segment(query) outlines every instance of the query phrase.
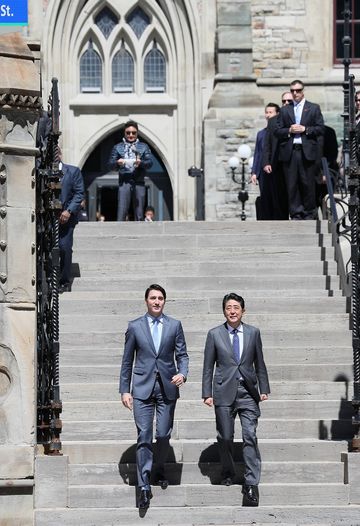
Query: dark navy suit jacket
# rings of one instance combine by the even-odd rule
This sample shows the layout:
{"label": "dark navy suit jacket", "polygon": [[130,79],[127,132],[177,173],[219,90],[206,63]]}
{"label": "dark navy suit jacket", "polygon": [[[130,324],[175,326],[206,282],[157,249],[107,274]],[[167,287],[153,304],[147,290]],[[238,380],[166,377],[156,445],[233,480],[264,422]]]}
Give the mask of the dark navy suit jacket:
{"label": "dark navy suit jacket", "polygon": [[263,171],[263,166],[262,162],[264,142],[266,133],[266,127],[257,133],[256,140],[252,172],[256,174],[257,178],[258,179],[262,177],[264,172]]}
{"label": "dark navy suit jacket", "polygon": [[[324,134],[324,120],[319,105],[305,100],[300,123],[301,125],[305,126],[305,133],[301,134],[302,147],[305,158],[309,161],[316,161],[319,157],[318,138]],[[281,108],[278,121],[278,126],[274,133],[280,141],[279,150],[279,160],[289,162],[292,156],[294,135],[289,133],[290,126],[295,123],[294,104],[289,104]]]}
{"label": "dark navy suit jacket", "polygon": [[81,207],[81,202],[84,198],[84,184],[82,174],[78,167],[63,163],[62,168],[63,176],[61,180],[61,194],[60,199],[63,206],[63,210],[67,210],[71,212],[71,217],[69,221],[77,223],[78,213]]}

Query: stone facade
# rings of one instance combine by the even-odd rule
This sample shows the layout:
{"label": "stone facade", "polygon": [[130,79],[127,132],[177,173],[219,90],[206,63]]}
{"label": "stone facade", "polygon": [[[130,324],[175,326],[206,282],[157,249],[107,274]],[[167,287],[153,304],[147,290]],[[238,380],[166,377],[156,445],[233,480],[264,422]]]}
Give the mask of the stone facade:
{"label": "stone facade", "polygon": [[[130,94],[114,94],[107,88],[100,94],[84,94],[79,91],[79,58],[89,35],[95,35],[100,44],[101,37],[94,30],[94,18],[105,4],[99,0],[80,2],[69,0],[58,2],[29,0],[29,25],[27,36],[32,45],[37,41],[41,44],[43,88],[48,93],[52,76],[59,77],[62,111],[63,151],[68,162],[83,167],[94,149],[129,117],[138,119],[145,138],[163,162],[172,185],[175,221],[195,218],[195,183],[186,174],[191,165],[203,166],[205,175],[205,211],[207,220],[239,218],[240,206],[237,200],[238,185],[232,184],[227,162],[229,155],[235,153],[240,142],[248,142],[253,150],[257,131],[264,126],[263,108],[268,101],[280,103],[280,96],[294,78],[301,78],[306,84],[306,98],[321,105],[327,124],[335,127],[340,141],[342,134],[342,68],[333,65],[333,2],[294,0],[202,0],[142,1],[141,6],[151,18],[152,31],[162,40],[167,57],[168,86],[165,94],[148,94],[138,92]],[[124,18],[138,2],[134,0],[114,0],[110,5],[119,18],[119,37],[125,35]],[[254,218],[253,203],[258,188],[250,188],[249,217]],[[107,60],[107,45],[105,41],[101,46],[104,59],[104,75],[109,79]],[[134,53],[142,54],[141,42],[132,39]],[[142,73],[138,70],[138,83]]]}
{"label": "stone facade", "polygon": [[36,127],[41,102],[39,76],[31,53],[18,34],[14,33],[5,37],[0,37],[0,65],[2,73],[0,83],[0,295],[0,483],[3,488],[0,497],[1,520],[8,524],[32,524],[34,461],[36,433],[35,354],[35,333],[36,327],[35,296],[35,177],[34,170]]}

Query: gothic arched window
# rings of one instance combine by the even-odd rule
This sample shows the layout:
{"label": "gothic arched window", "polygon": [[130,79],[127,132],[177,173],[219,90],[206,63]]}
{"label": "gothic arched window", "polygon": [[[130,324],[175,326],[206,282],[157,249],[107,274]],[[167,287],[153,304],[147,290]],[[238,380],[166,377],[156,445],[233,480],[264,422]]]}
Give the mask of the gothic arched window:
{"label": "gothic arched window", "polygon": [[122,45],[121,49],[116,53],[113,59],[112,66],[112,88],[113,92],[134,92],[134,61],[130,53],[125,49],[124,45]]}
{"label": "gothic arched window", "polygon": [[145,58],[144,63],[144,87],[145,91],[150,92],[165,92],[166,88],[166,63],[165,58],[161,51],[157,47],[154,41],[154,46],[148,53]]}
{"label": "gothic arched window", "polygon": [[80,59],[80,91],[83,92],[98,92],[98,93],[102,91],[102,61],[100,56],[93,48],[92,42],[90,40],[88,49],[84,52]]}
{"label": "gothic arched window", "polygon": [[102,32],[106,39],[110,36],[111,32],[118,23],[118,17],[112,12],[110,8],[106,6],[100,12],[95,19],[96,24]]}
{"label": "gothic arched window", "polygon": [[148,15],[138,6],[126,17],[126,21],[130,26],[134,32],[138,39],[139,39],[147,27],[150,23],[150,19]]}

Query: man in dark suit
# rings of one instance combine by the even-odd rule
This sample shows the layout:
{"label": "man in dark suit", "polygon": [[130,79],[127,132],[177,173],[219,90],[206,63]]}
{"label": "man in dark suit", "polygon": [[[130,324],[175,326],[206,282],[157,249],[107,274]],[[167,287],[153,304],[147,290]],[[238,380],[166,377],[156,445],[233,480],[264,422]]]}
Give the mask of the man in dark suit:
{"label": "man in dark suit", "polygon": [[148,508],[152,497],[150,481],[153,459],[152,441],[153,437],[153,418],[156,409],[157,468],[155,482],[165,490],[168,484],[164,472],[164,464],[167,458],[176,402],[179,395],[179,388],[186,380],[188,372],[188,356],[181,322],[163,314],[166,297],[166,292],[159,284],[153,284],[148,287],[145,293],[145,302],[148,310],[145,315],[129,323],[125,338],[125,344],[120,376],[120,392],[123,405],[134,412],[134,418],[138,434],[136,456],[139,496],[138,507],[144,509]]}
{"label": "man in dark suit", "polygon": [[78,216],[84,196],[84,184],[82,174],[78,167],[70,165],[60,162],[59,167],[63,174],[61,178],[61,193],[60,198],[62,205],[62,211],[59,218],[60,227],[59,228],[60,267],[59,293],[71,291],[71,273],[72,255],[73,237],[74,229],[78,221]]}
{"label": "man in dark suit", "polygon": [[288,195],[290,217],[295,220],[308,219],[316,219],[317,215],[316,198],[316,180],[319,168],[319,153],[318,138],[324,134],[324,120],[319,106],[304,99],[304,83],[299,80],[294,80],[289,87],[294,99],[293,105],[287,105],[281,108],[278,121],[278,126],[274,134],[280,139],[279,150],[279,159],[283,164]]}
{"label": "man in dark suit", "polygon": [[258,490],[261,467],[261,459],[257,444],[256,430],[258,419],[260,415],[259,402],[268,399],[270,389],[267,372],[262,351],[262,343],[259,329],[241,322],[245,309],[244,299],[235,293],[229,293],[223,297],[223,312],[226,319],[225,323],[212,329],[208,333],[205,347],[202,386],[202,396],[205,404],[210,407],[215,406],[217,437],[222,465],[222,485],[232,485],[235,474],[233,455],[234,424],[236,415],[239,415],[242,427],[243,457],[245,468],[243,492],[244,496],[243,502],[244,506],[258,506],[259,499]]}
{"label": "man in dark suit", "polygon": [[276,204],[275,199],[275,191],[273,179],[271,173],[265,173],[263,167],[263,153],[264,143],[267,133],[268,122],[275,117],[279,113],[280,107],[275,103],[268,103],[265,108],[266,127],[261,130],[257,133],[255,147],[254,158],[253,162],[251,180],[254,185],[257,181],[260,187],[260,203],[259,212],[257,215],[257,220],[271,220],[275,219],[275,208]]}
{"label": "man in dark suit", "polygon": [[[277,129],[278,115],[269,119],[266,130],[266,134],[264,139],[262,165],[264,173],[269,176],[272,188],[274,205],[273,210],[273,215],[272,219],[277,220],[289,220],[288,202],[286,186],[282,164],[279,160],[279,143],[278,139],[275,135],[275,130]],[[287,91],[282,93],[281,100],[282,106],[293,103],[293,98],[291,92]]]}

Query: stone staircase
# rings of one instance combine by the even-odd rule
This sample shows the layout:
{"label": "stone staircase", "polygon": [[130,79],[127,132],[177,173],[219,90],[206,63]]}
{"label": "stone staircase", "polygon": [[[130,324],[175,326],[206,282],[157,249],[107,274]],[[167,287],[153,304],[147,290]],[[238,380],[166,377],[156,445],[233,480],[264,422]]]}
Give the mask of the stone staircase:
{"label": "stone staircase", "polygon": [[[66,465],[63,481],[58,478],[55,487],[65,486],[61,502],[37,506],[34,519],[37,526],[127,525],[142,524],[154,525],[303,524],[360,524],[360,508],[351,504],[347,465],[348,441],[351,437],[352,353],[349,319],[339,287],[330,239],[324,222],[232,222],[112,223],[80,223],[76,230],[73,261],[77,270],[72,292],[61,296],[61,388],[64,405],[62,442]],[[150,508],[142,518],[135,506],[135,453],[136,431],[131,413],[122,406],[117,388],[126,323],[145,312],[143,297],[147,285],[157,282],[165,286],[168,296],[165,312],[182,320],[190,358],[190,373],[177,405],[167,473],[171,483],[165,492],[156,486]],[[201,400],[202,355],[207,329],[224,322],[221,307],[222,296],[232,290],[244,296],[246,305],[245,321],[260,327],[272,391],[270,399],[262,404],[258,433],[263,469],[260,491],[260,508],[241,508],[241,442],[236,443],[239,483],[231,487],[219,486],[220,470],[218,459],[214,413]],[[45,481],[51,487],[51,477]]]}

